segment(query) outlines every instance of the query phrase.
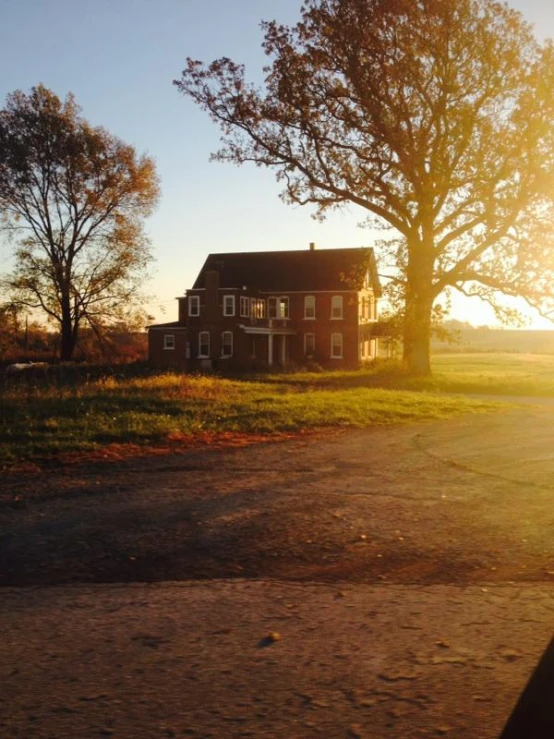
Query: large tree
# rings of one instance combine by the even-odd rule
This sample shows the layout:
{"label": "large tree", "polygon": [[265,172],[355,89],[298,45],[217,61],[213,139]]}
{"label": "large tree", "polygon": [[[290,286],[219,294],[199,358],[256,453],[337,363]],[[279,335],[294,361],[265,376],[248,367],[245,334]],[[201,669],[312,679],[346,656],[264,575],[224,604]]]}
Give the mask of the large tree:
{"label": "large tree", "polygon": [[145,271],[152,258],[143,227],[143,220],[152,210],[160,193],[153,160],[146,156],[138,156],[134,149],[101,128],[93,127],[83,119],[72,95],[62,101],[52,92],[40,84],[27,95],[19,91],[9,94],[5,108],[0,111],[0,214],[4,231],[16,242],[16,267],[6,281],[17,304],[41,310],[59,327],[61,360],[71,359],[78,339],[80,326],[87,324],[99,335],[109,323],[129,319],[141,304]]}
{"label": "large tree", "polygon": [[269,60],[263,87],[245,82],[244,67],[225,57],[207,65],[191,59],[176,86],[208,112],[223,132],[223,147],[213,158],[241,164],[248,161],[274,169],[284,186],[283,197],[290,203],[315,204],[318,216],[347,203],[366,209],[369,223],[391,229],[380,254],[381,261],[394,260],[396,285],[402,300],[404,361],[412,373],[430,373],[430,338],[433,308],[441,294],[453,289],[486,299],[500,314],[504,309],[500,294],[521,297],[544,313],[551,310],[554,218],[554,53],[550,42],[540,45],[519,13],[493,0],[305,0],[298,25],[291,28],[272,22],[263,22],[264,50]]}

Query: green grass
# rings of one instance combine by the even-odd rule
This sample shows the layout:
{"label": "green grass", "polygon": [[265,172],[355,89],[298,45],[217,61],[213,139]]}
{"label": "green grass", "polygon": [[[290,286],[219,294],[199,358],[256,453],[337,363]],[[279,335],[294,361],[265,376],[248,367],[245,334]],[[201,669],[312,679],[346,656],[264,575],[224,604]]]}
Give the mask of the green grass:
{"label": "green grass", "polygon": [[428,383],[428,387],[442,391],[472,393],[484,393],[502,395],[526,395],[542,397],[554,397],[554,355],[518,354],[476,354],[447,354],[434,357],[433,366],[434,374],[432,380]]}
{"label": "green grass", "polygon": [[456,414],[483,411],[492,406],[460,397],[443,396],[427,392],[391,389],[402,382],[401,372],[390,370],[386,372],[362,373],[294,374],[247,380],[235,380],[167,374],[147,378],[99,379],[64,385],[34,385],[23,382],[5,385],[0,396],[0,466],[6,466],[21,460],[39,459],[65,452],[95,450],[111,443],[160,444],[172,436],[227,432],[270,434],[334,426],[361,427],[448,418]]}
{"label": "green grass", "polygon": [[355,372],[301,373],[268,376],[265,381],[279,385],[288,384],[294,387],[314,387],[319,389],[367,387],[443,393],[468,393],[519,396],[524,395],[544,397],[554,397],[554,355],[474,353],[434,355],[433,359],[433,375],[429,378],[409,378],[397,363],[381,363],[372,368]]}

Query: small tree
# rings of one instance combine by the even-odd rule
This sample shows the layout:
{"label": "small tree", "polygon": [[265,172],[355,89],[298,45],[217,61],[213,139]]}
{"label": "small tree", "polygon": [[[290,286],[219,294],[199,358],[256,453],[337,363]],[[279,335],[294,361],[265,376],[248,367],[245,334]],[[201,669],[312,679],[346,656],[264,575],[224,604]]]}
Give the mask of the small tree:
{"label": "small tree", "polygon": [[206,110],[222,129],[224,146],[214,158],[241,164],[249,161],[275,169],[287,202],[316,205],[319,216],[345,204],[356,204],[368,212],[368,224],[390,229],[392,238],[383,240],[380,262],[392,261],[402,301],[404,361],[412,373],[430,373],[430,342],[433,308],[442,292],[454,289],[489,301],[499,314],[506,310],[498,294],[520,296],[545,313],[551,309],[554,262],[554,52],[550,41],[541,47],[520,14],[493,0],[304,0],[301,20],[293,29],[274,22],[263,23],[265,53],[270,60],[263,90],[245,82],[244,68],[226,57],[207,65],[190,59],[176,87]]}
{"label": "small tree", "polygon": [[5,230],[16,242],[16,268],[6,281],[17,304],[41,310],[59,327],[61,360],[69,360],[73,355],[81,325],[88,324],[99,336],[111,322],[129,319],[140,307],[144,298],[142,291],[146,269],[152,259],[148,242],[143,230],[143,221],[156,204],[159,192],[154,163],[148,156],[137,156],[135,150],[101,128],[94,128],[82,118],[72,95],[63,102],[51,91],[39,84],[27,95],[19,91],[9,94],[5,108],[0,111],[0,212]]}
{"label": "small tree", "polygon": [[0,303],[0,361],[3,361],[6,355],[11,348],[17,344],[17,336],[21,329],[21,324],[19,311],[16,305],[8,302]]}

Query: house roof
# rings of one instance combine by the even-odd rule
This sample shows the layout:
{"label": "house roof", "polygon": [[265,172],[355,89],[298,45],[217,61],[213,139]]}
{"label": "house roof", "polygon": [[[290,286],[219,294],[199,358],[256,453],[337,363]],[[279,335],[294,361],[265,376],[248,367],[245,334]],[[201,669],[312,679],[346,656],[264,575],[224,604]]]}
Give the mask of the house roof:
{"label": "house roof", "polygon": [[184,327],[182,323],[178,321],[174,321],[172,322],[163,323],[157,324],[153,324],[146,327],[149,329],[163,329],[180,328]]}
{"label": "house roof", "polygon": [[361,288],[367,270],[372,275],[373,287],[377,294],[381,293],[376,267],[374,252],[372,248],[337,248],[317,250],[223,253],[209,254],[194,284],[192,289],[201,289],[206,287],[205,272],[219,271],[219,287],[227,289],[249,287],[266,292],[348,290]]}

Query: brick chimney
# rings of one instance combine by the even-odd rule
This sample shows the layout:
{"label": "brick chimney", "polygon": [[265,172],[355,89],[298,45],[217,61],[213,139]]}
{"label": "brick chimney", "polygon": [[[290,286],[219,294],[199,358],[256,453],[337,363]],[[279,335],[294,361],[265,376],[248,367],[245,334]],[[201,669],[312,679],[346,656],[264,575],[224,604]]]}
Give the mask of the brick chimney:
{"label": "brick chimney", "polygon": [[310,241],[309,246],[310,251],[315,251],[316,246],[315,242],[311,242]]}

